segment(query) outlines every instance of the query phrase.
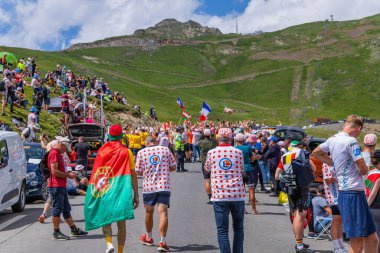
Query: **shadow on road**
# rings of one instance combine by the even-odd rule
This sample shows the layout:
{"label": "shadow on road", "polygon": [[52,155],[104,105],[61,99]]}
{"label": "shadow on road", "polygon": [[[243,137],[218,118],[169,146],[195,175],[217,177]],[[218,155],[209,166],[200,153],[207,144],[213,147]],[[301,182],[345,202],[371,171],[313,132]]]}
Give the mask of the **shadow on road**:
{"label": "shadow on road", "polygon": [[260,212],[260,215],[276,215],[285,216],[288,214],[284,213],[272,212]]}
{"label": "shadow on road", "polygon": [[212,245],[204,245],[192,244],[188,244],[190,245],[182,246],[171,246],[172,252],[191,252],[206,251],[215,250],[219,249],[216,246]]}
{"label": "shadow on road", "polygon": [[4,222],[17,217],[22,217],[11,224],[2,229],[1,231],[6,231],[16,229],[37,222],[37,220],[39,216],[42,212],[42,208],[38,207],[35,208],[29,208],[20,213],[14,213],[10,211],[5,211],[0,213],[0,225]]}

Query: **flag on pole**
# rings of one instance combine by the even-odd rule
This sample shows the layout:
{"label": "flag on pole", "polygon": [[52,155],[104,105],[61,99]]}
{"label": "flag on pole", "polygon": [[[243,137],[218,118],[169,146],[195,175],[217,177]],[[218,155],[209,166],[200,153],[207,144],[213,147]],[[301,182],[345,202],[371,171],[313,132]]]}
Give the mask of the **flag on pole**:
{"label": "flag on pole", "polygon": [[90,179],[85,199],[85,204],[84,209],[86,230],[93,230],[117,221],[134,219],[132,180],[131,170],[129,160],[134,158],[129,156],[129,151],[120,142],[112,141],[104,144],[98,152],[93,167],[93,172]]}
{"label": "flag on pole", "polygon": [[186,110],[183,110],[182,117],[186,118],[187,120],[191,119],[191,115],[186,112]]}
{"label": "flag on pole", "polygon": [[207,120],[207,115],[212,111],[210,107],[207,103],[203,101],[203,104],[200,117],[200,121],[204,121]]}
{"label": "flag on pole", "polygon": [[177,99],[177,103],[180,107],[182,109],[186,108],[185,107],[183,103],[179,97]]}

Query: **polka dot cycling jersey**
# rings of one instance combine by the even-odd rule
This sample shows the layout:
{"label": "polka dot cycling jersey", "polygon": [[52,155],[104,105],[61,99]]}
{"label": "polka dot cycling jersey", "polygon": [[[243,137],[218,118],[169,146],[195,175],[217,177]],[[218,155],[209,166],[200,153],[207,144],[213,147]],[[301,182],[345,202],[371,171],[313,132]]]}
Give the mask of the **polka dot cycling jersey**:
{"label": "polka dot cycling jersey", "polygon": [[231,146],[220,146],[214,149],[213,149],[208,152],[205,165],[204,171],[211,172],[211,176],[212,196],[211,201],[244,201],[246,196],[242,175],[244,170],[244,163],[242,151],[235,148]]}
{"label": "polka dot cycling jersey", "polygon": [[176,161],[173,155],[167,147],[159,146],[155,146],[151,147],[147,147],[139,151],[136,158],[136,172],[143,172],[143,193],[150,193],[162,191],[170,191],[170,183],[169,168],[176,165]]}

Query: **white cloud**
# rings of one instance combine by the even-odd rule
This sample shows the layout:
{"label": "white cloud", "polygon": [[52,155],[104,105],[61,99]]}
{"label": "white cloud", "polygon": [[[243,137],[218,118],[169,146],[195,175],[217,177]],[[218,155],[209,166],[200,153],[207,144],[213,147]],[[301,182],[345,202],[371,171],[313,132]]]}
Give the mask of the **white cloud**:
{"label": "white cloud", "polygon": [[[72,43],[87,42],[112,36],[124,35],[133,33],[136,29],[149,27],[166,18],[175,18],[181,21],[192,19],[210,27],[218,27],[223,33],[235,32],[235,19],[239,19],[239,31],[243,33],[253,32],[258,30],[269,31],[278,30],[290,26],[307,22],[323,20],[333,14],[336,20],[343,20],[356,19],[380,13],[380,1],[356,0],[266,0],[251,0],[244,12],[240,14],[236,13],[230,13],[221,17],[209,15],[205,13],[196,13],[197,8],[204,2],[200,0],[79,0],[0,0],[0,24],[9,26],[5,33],[0,35],[0,45],[14,46],[40,49],[44,45],[49,44],[58,49],[65,47]],[[78,34],[73,38],[68,38],[62,33],[73,27],[79,27]],[[0,25],[0,31],[4,30]]]}

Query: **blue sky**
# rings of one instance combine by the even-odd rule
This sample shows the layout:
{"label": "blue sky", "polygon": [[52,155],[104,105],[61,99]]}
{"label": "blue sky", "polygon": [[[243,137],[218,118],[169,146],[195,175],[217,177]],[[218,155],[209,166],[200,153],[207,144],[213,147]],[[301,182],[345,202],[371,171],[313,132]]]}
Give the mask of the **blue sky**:
{"label": "blue sky", "polygon": [[380,1],[370,0],[349,0],[351,5],[347,5],[348,0],[209,0],[72,0],[0,0],[0,46],[20,47],[45,50],[59,50],[68,48],[71,44],[89,42],[109,37],[132,34],[135,30],[152,26],[167,18],[174,18],[182,22],[193,20],[203,25],[218,28],[224,33],[230,33],[235,32],[235,24],[238,19],[240,33],[250,33],[260,30],[266,32],[275,31],[291,26],[314,21],[322,21],[334,14],[334,19],[339,21],[357,19],[380,13]]}
{"label": "blue sky", "polygon": [[204,0],[201,5],[197,10],[198,13],[203,14],[213,15],[220,16],[224,16],[231,13],[240,13],[244,12],[249,2],[249,0]]}

